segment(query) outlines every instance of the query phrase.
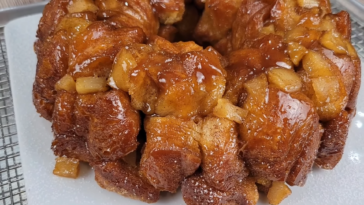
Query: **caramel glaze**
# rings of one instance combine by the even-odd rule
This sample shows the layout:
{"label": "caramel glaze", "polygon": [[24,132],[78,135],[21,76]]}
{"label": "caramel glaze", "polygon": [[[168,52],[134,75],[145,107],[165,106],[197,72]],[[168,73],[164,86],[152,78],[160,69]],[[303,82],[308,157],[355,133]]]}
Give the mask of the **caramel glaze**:
{"label": "caramel glaze", "polygon": [[262,73],[265,73],[269,68],[274,67],[283,66],[288,69],[292,69],[292,68],[287,52],[287,44],[283,43],[283,38],[279,36],[270,34],[259,39],[251,41],[246,42],[249,46],[249,48],[240,49],[236,51],[231,52],[228,56],[228,60],[229,64],[227,68],[227,84],[225,93],[224,97],[230,100],[232,103],[237,104],[241,93],[243,93],[243,86],[245,82],[256,77]]}
{"label": "caramel glaze", "polygon": [[68,93],[63,91],[58,94],[55,106],[55,111],[52,121],[52,127],[55,134],[55,140],[53,141],[52,148],[57,156],[64,156],[77,158],[87,162],[103,160],[115,160],[120,159],[136,149],[138,145],[137,138],[140,128],[140,115],[130,106],[129,98],[123,91],[113,91],[102,93],[83,95],[79,95]]}
{"label": "caramel glaze", "polygon": [[33,86],[33,102],[36,108],[38,113],[47,120],[51,120],[52,116],[55,97],[56,92],[54,88],[55,83],[65,75],[67,71],[68,65],[68,54],[69,48],[67,40],[67,33],[63,30],[61,30],[44,42],[38,40],[35,45],[36,51],[38,58],[36,75],[35,80]]}
{"label": "caramel glaze", "polygon": [[[43,23],[39,23],[38,33],[39,39],[34,43],[34,48],[38,58],[36,78],[33,85],[33,102],[39,114],[47,120],[51,120],[53,111],[53,107],[56,92],[54,88],[55,83],[65,75],[68,69],[69,53],[69,48],[70,40],[75,32],[81,32],[80,28],[77,29],[70,27],[60,29],[59,25],[62,20],[68,18],[79,18],[85,21],[84,23],[87,24],[95,20],[96,18],[94,14],[90,12],[65,14],[57,18],[58,25],[51,22]],[[45,10],[46,14],[43,15],[44,21],[49,20],[49,11]],[[51,24],[52,28],[43,29],[49,24]],[[52,4],[48,4],[46,8],[50,6],[54,6],[55,2]],[[49,31],[55,32],[55,34],[45,33]],[[51,7],[50,11],[55,8]],[[46,38],[47,35],[51,35]],[[44,35],[44,38],[40,37]]]}
{"label": "caramel glaze", "polygon": [[[297,1],[273,0],[207,0],[202,15],[193,7],[187,9],[186,15],[182,18],[187,1],[179,0],[154,1],[142,0],[97,0],[86,3],[93,9],[76,13],[68,13],[69,0],[52,0],[45,8],[37,33],[38,39],[34,46],[38,59],[36,79],[33,88],[33,102],[41,116],[51,121],[55,138],[51,146],[55,155],[79,159],[90,163],[95,169],[95,178],[101,187],[125,196],[148,202],[157,202],[160,191],[176,192],[181,183],[184,200],[188,204],[256,204],[258,197],[255,181],[262,180],[265,192],[273,181],[284,181],[291,185],[303,186],[314,162],[322,168],[331,169],[341,160],[350,121],[354,114],[357,95],[360,85],[360,60],[349,43],[351,32],[349,13],[331,14],[329,0],[318,0],[318,8],[302,8]],[[320,122],[310,78],[299,58],[294,67],[289,47],[292,43],[300,44],[296,54],[302,51],[304,56],[309,51],[317,53],[329,66],[330,75],[334,75],[345,89],[347,104],[338,115]],[[69,74],[76,80],[81,77],[100,77],[109,78],[115,62],[124,58],[130,63],[122,66],[123,70],[116,72],[128,75],[125,82],[114,83],[109,91],[83,95],[54,89],[54,85],[64,74]],[[270,70],[278,67],[296,71],[301,80],[303,89],[288,93],[266,77]],[[238,125],[234,122],[212,116],[212,110],[222,96],[248,112],[243,123]],[[226,57],[222,57],[213,47],[203,48],[193,42],[172,43],[158,36],[158,32],[169,40],[191,38],[192,30],[196,41],[209,43]],[[139,167],[120,161],[138,148],[142,155]],[[146,139],[143,149],[137,140],[141,125],[141,119],[138,109],[147,115],[144,120]],[[341,42],[346,53],[338,48],[340,55],[324,36],[328,31],[337,32],[328,37]],[[121,49],[126,55],[114,60]],[[183,19],[179,24],[169,25]]]}
{"label": "caramel glaze", "polygon": [[121,47],[130,44],[143,42],[145,37],[143,32],[139,27],[131,28],[124,28],[118,29],[111,25],[103,22],[97,21],[88,26],[85,31],[74,37],[70,43],[69,67],[67,72],[74,78],[95,76],[102,77],[108,77],[114,59]]}
{"label": "caramel glaze", "polygon": [[141,28],[147,37],[150,37],[157,34],[159,26],[158,18],[156,16],[153,12],[152,6],[148,0],[128,0],[130,1],[122,0],[95,0],[95,4],[99,9],[97,15],[100,20],[105,20],[106,22],[119,28],[128,27],[137,27]]}
{"label": "caramel glaze", "polygon": [[[222,96],[225,86],[225,71],[221,65],[219,56],[211,47],[204,50],[179,50],[177,46],[163,40],[159,37],[150,44],[152,52],[139,61],[137,67],[132,70],[130,76],[130,88],[129,93],[136,108],[141,110],[146,114],[157,114],[160,116],[172,115],[178,117],[186,118],[198,115],[207,115],[217,103],[217,99]],[[146,95],[139,95],[147,90],[150,90]]]}
{"label": "caramel glaze", "polygon": [[305,180],[306,175],[312,167],[319,144],[320,139],[318,117],[312,103],[306,96],[299,92],[290,94],[285,93],[272,86],[268,86],[262,90],[256,90],[252,92],[266,93],[262,102],[253,95],[250,94],[242,106],[250,111],[246,119],[244,124],[240,125],[240,135],[243,141],[243,156],[251,173],[255,176],[263,177],[272,180],[286,180],[287,175],[289,179],[287,182],[292,185],[303,185]]}

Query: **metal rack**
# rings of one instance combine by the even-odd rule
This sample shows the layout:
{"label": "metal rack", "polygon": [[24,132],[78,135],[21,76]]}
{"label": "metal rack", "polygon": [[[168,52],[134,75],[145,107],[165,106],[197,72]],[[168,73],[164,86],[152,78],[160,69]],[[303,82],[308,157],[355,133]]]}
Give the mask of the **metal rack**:
{"label": "metal rack", "polygon": [[[1,45],[0,54],[0,205],[27,204],[27,200],[20,157],[16,126],[14,116],[12,97],[9,79],[6,47],[4,37],[4,29],[0,27],[0,41]],[[362,59],[364,59],[364,22],[361,22],[354,17],[352,23],[352,42]],[[343,8],[333,3],[333,12],[337,12]]]}
{"label": "metal rack", "polygon": [[3,28],[0,28],[1,55],[0,56],[0,135],[0,205],[26,204],[26,196],[22,170],[19,150],[16,126],[15,123],[13,105],[8,70],[6,49]]}

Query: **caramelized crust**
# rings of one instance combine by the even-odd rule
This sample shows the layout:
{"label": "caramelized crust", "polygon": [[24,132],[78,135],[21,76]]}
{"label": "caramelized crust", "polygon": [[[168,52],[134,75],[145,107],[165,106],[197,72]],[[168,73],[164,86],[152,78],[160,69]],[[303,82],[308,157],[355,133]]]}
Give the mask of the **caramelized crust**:
{"label": "caramelized crust", "polygon": [[55,96],[56,92],[54,86],[58,80],[59,80],[66,74],[68,67],[68,54],[69,46],[67,40],[67,34],[63,29],[54,35],[50,37],[43,43],[38,40],[35,45],[38,59],[36,75],[35,80],[33,86],[33,102],[36,108],[38,113],[47,120],[51,120],[53,111],[53,107],[55,100]]}
{"label": "caramelized crust", "polygon": [[142,30],[138,28],[122,28],[118,29],[106,23],[98,21],[93,23],[86,28],[87,29],[74,37],[70,44],[70,55],[68,73],[74,78],[95,76],[102,77],[106,77],[109,75],[114,58],[121,48],[123,46],[135,43],[140,43],[144,41],[144,34]]}
{"label": "caramelized crust", "polygon": [[[242,107],[249,111],[244,123],[240,125],[240,135],[243,141],[243,146],[242,150],[245,161],[252,175],[265,178],[271,180],[285,180],[290,171],[299,172],[290,169],[295,166],[295,161],[299,161],[302,154],[307,155],[307,159],[302,162],[299,166],[301,175],[293,173],[295,180],[295,185],[303,185],[297,182],[301,182],[311,168],[315,157],[319,139],[319,128],[318,117],[315,111],[312,103],[306,96],[299,92],[290,94],[281,91],[267,83],[264,74],[250,81],[245,85],[248,95]],[[308,167],[303,169],[303,164]]]}
{"label": "caramelized crust", "polygon": [[198,10],[192,5],[186,5],[184,14],[183,15],[182,20],[175,24],[178,33],[177,34],[177,39],[175,40],[189,41],[193,40],[193,34],[198,22],[200,18],[200,14]]}
{"label": "caramelized crust", "polygon": [[153,186],[162,191],[168,191],[174,193],[180,185],[184,178],[194,173],[199,166],[201,161],[200,150],[197,141],[193,138],[198,138],[199,135],[197,125],[192,121],[183,120],[172,117],[146,117],[144,127],[147,134],[147,140],[140,164],[140,172]]}
{"label": "caramelized crust", "polygon": [[259,33],[271,13],[273,14],[274,10],[271,10],[273,5],[267,1],[259,0],[258,1],[254,0],[243,0],[237,12],[235,20],[232,25],[232,39],[231,37],[232,45],[232,50],[236,50],[243,47],[246,40],[254,39],[259,37]]}
{"label": "caramelized crust", "polygon": [[282,37],[275,35],[268,35],[253,41],[247,42],[247,44],[250,44],[248,48],[239,49],[239,50],[231,52],[228,56],[228,60],[229,64],[227,68],[227,84],[225,93],[224,97],[230,100],[233,104],[237,104],[240,96],[244,89],[243,87],[245,82],[258,76],[262,73],[266,72],[269,68],[273,67],[277,67],[279,65],[285,66],[285,68],[290,69],[292,66],[286,51],[288,45],[284,43]]}
{"label": "caramelized crust", "polygon": [[137,149],[138,143],[137,138],[140,128],[140,117],[137,111],[131,107],[129,97],[122,91],[113,90],[109,92],[99,95],[95,104],[91,105],[95,107],[90,115],[89,133],[87,138],[88,146],[93,157],[97,160],[118,160]]}
{"label": "caramelized crust", "polygon": [[68,12],[67,6],[68,6],[71,0],[51,0],[45,7],[43,11],[43,15],[39,23],[37,33],[37,37],[38,37],[40,41],[45,41],[49,36],[54,34],[56,27],[61,20]]}
{"label": "caramelized crust", "polygon": [[343,154],[345,144],[347,137],[352,116],[346,111],[342,111],[338,117],[324,124],[325,131],[322,137],[321,142],[320,148],[318,151],[317,158],[315,162],[320,168],[327,169],[333,169],[339,162]]}
{"label": "caramelized crust", "polygon": [[235,20],[236,14],[240,5],[243,0],[206,0],[205,4],[205,8],[203,13],[197,26],[194,34],[198,41],[214,43],[226,36],[231,29],[233,21]]}
{"label": "caramelized crust", "polygon": [[209,185],[206,181],[201,174],[196,174],[192,176],[185,179],[182,185],[182,192],[184,201],[188,205],[254,205],[257,203],[259,196],[255,182],[253,179],[247,178],[244,180],[237,181],[232,188],[227,191],[221,191]]}
{"label": "caramelized crust", "polygon": [[159,197],[159,190],[156,189],[141,177],[139,176],[137,168],[125,163],[121,161],[117,161],[113,162],[101,162],[93,163],[92,165],[95,170],[95,180],[101,187],[110,191],[115,192],[123,196],[135,199],[149,203],[153,203],[158,201]]}
{"label": "caramelized crust", "polygon": [[[198,115],[204,116],[210,113],[223,93],[225,86],[225,71],[222,67],[219,54],[215,50],[210,47],[204,50],[199,46],[191,42],[173,44],[157,36],[149,45],[137,45],[129,47],[123,50],[124,54],[117,59],[118,64],[126,65],[123,69],[124,75],[130,76],[129,83],[126,79],[120,83],[120,88],[129,92],[131,96],[133,107],[138,110],[142,110],[145,114],[157,114],[160,116],[172,115],[177,117],[188,118]],[[125,59],[120,60],[124,55]],[[113,77],[114,81],[118,76]],[[126,58],[126,54],[131,57]],[[120,69],[115,66],[114,69]]]}
{"label": "caramelized crust", "polygon": [[57,96],[54,113],[52,121],[52,126],[55,136],[55,140],[53,141],[52,148],[57,156],[64,156],[80,159],[84,161],[113,160],[120,159],[136,149],[138,145],[137,138],[140,128],[140,115],[131,107],[129,97],[121,91],[111,91],[106,93],[102,93],[76,96],[76,94],[72,94],[62,90]]}
{"label": "caramelized crust", "polygon": [[206,117],[202,123],[202,134],[199,142],[202,153],[202,175],[209,185],[219,190],[227,191],[233,188],[237,182],[243,180],[248,174],[243,161],[238,156],[239,151],[238,142],[238,138],[237,125],[233,122],[226,119],[213,117]]}
{"label": "caramelized crust", "polygon": [[149,0],[95,0],[95,4],[99,7],[98,17],[115,26],[119,28],[132,27],[138,27],[142,29],[147,37],[150,37],[157,34],[159,26],[158,18],[156,16],[153,12],[152,6]]}
{"label": "caramelized crust", "polygon": [[[57,95],[54,112],[52,119],[52,129],[54,133],[55,138],[52,143],[52,149],[56,156],[65,156],[69,158],[74,158],[79,159],[86,162],[90,162],[92,158],[88,149],[86,139],[83,135],[77,135],[75,131],[76,129],[80,129],[82,128],[76,125],[75,109],[76,95],[69,93],[65,91],[60,91]],[[88,125],[83,125],[82,129],[88,129]]]}
{"label": "caramelized crust", "polygon": [[351,119],[355,114],[356,102],[361,82],[361,70],[360,59],[350,41],[351,35],[350,15],[346,12],[332,14],[329,0],[52,0],[45,8],[38,29],[34,49],[38,59],[36,75],[33,87],[33,102],[39,114],[46,119],[51,121],[54,134],[52,149],[70,169],[56,168],[56,173],[65,176],[71,176],[66,170],[72,170],[72,177],[76,177],[79,160],[89,162],[95,171],[95,179],[101,187],[124,196],[150,203],[158,201],[160,191],[176,192],[181,184],[184,201],[189,205],[196,204],[256,204],[258,199],[258,189],[268,195],[269,203],[278,204],[292,192],[285,183],[294,186],[303,186],[314,163],[325,169],[333,169],[342,157]]}
{"label": "caramelized crust", "polygon": [[171,25],[161,25],[158,32],[158,36],[159,36],[171,42],[173,42],[175,38],[177,32],[178,32],[177,28]]}

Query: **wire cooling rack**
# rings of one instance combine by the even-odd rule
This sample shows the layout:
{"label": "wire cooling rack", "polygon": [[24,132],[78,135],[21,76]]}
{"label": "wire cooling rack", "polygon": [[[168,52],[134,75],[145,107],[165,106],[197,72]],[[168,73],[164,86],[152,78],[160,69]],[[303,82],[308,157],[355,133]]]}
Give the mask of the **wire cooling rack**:
{"label": "wire cooling rack", "polygon": [[[27,204],[27,200],[21,163],[19,149],[14,113],[11,90],[9,79],[7,57],[6,47],[4,37],[4,29],[0,27],[0,41],[1,45],[0,52],[0,135],[1,133],[0,140],[0,205],[16,205],[18,204],[23,205]],[[364,64],[364,22],[360,22],[355,16],[352,20],[352,41]],[[333,12],[335,13],[343,9],[338,6],[339,5],[333,4]]]}
{"label": "wire cooling rack", "polygon": [[8,69],[6,47],[4,37],[4,32],[3,28],[0,28],[0,41],[1,45],[0,52],[0,108],[0,164],[0,205],[26,204],[26,196],[20,157],[17,134],[14,116],[14,112],[9,78]]}

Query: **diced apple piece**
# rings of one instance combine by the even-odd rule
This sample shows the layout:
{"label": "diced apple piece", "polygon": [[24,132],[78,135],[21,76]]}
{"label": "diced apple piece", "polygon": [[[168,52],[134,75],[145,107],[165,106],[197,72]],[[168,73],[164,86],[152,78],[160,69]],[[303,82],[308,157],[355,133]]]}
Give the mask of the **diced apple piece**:
{"label": "diced apple piece", "polygon": [[64,17],[61,21],[57,26],[56,31],[62,30],[66,30],[69,36],[72,37],[85,30],[92,22],[87,20],[83,18],[71,17]]}
{"label": "diced apple piece", "polygon": [[267,199],[268,197],[269,204],[273,205],[277,205],[281,203],[282,201],[292,193],[289,187],[282,181],[274,181],[268,192]]}
{"label": "diced apple piece", "polygon": [[139,75],[131,76],[131,85],[129,90],[129,94],[131,97],[131,102],[134,109],[143,111],[146,114],[151,114],[155,113],[155,106],[157,102],[158,98],[158,88],[154,81],[149,77],[145,71],[142,71],[137,74]]}
{"label": "diced apple piece", "polygon": [[313,100],[315,104],[317,112],[320,116],[320,120],[325,121],[331,120],[338,116],[345,107],[347,103],[347,100],[345,88],[343,84],[337,76],[325,76],[327,77],[313,78],[312,81],[312,86],[315,93],[315,97]]}
{"label": "diced apple piece", "polygon": [[290,42],[288,45],[288,52],[291,60],[294,64],[294,65],[298,66],[304,55],[308,52],[306,48],[298,43],[294,42]]}
{"label": "diced apple piece", "polygon": [[130,87],[130,74],[133,68],[137,67],[137,62],[133,56],[128,50],[123,48],[118,54],[116,58],[115,57],[115,62],[112,70],[110,79],[108,83],[111,87],[114,87],[114,85],[118,88],[124,90],[122,91],[128,92],[128,91]]}
{"label": "diced apple piece", "polygon": [[315,41],[319,40],[322,34],[322,31],[317,30],[313,29],[309,29],[301,25],[296,27],[290,31],[287,32],[285,36],[287,42],[295,42],[299,43],[303,46],[307,48],[311,46]]}
{"label": "diced apple piece", "polygon": [[345,43],[339,33],[335,32],[331,30],[332,31],[327,31],[320,39],[320,43],[325,47],[333,51],[338,54],[347,54],[347,47]]}
{"label": "diced apple piece", "polygon": [[80,12],[89,11],[96,13],[98,11],[98,7],[94,4],[93,0],[72,0],[68,7],[68,12],[71,13],[76,13]]}
{"label": "diced apple piece", "polygon": [[283,68],[275,68],[271,70],[270,70],[268,74],[268,77],[269,83],[273,84],[283,91],[291,93],[291,92],[295,92],[301,90],[302,86],[302,83],[300,77],[292,70],[287,69]]}
{"label": "diced apple piece", "polygon": [[309,51],[304,57],[302,61],[303,67],[307,74],[307,75],[311,82],[310,85],[306,85],[306,88],[312,87],[312,91],[304,89],[309,92],[309,96],[313,101],[315,105],[317,111],[322,121],[327,121],[337,117],[341,110],[345,108],[348,100],[346,96],[347,95],[343,81],[339,73],[335,71],[335,67],[331,67],[331,66],[322,55],[314,51]]}
{"label": "diced apple piece", "polygon": [[107,83],[106,79],[103,77],[81,77],[76,80],[76,87],[77,93],[82,94],[86,94],[98,92],[107,91],[108,90]]}
{"label": "diced apple piece", "polygon": [[180,42],[176,42],[172,44],[181,52],[179,53],[185,53],[195,51],[202,51],[203,49],[203,47],[199,46],[199,45],[192,41],[185,42],[181,41]]}
{"label": "diced apple piece", "polygon": [[256,179],[256,184],[259,191],[260,192],[261,192],[266,195],[268,194],[269,188],[270,188],[272,184],[272,180],[269,180],[265,178],[259,177],[257,178]]}
{"label": "diced apple piece", "polygon": [[58,157],[56,160],[55,169],[54,167],[53,174],[56,175],[63,177],[72,178],[76,178],[78,177],[79,169],[79,161],[78,159],[63,157]]}
{"label": "diced apple piece", "polygon": [[325,76],[332,76],[333,74],[330,68],[330,64],[324,59],[322,55],[314,51],[311,51],[311,50],[304,56],[302,61],[304,70],[305,70],[310,78],[313,78]]}
{"label": "diced apple piece", "polygon": [[[267,78],[265,74],[261,74],[261,75],[253,79],[248,81],[244,84],[244,88],[245,88],[249,96],[251,96],[251,103],[245,103],[250,105],[255,107],[259,107],[263,104],[264,104],[266,98],[268,86]],[[253,109],[255,108],[250,108]]]}
{"label": "diced apple piece", "polygon": [[352,57],[357,58],[358,56],[356,51],[352,44],[351,45],[350,41],[345,41],[346,46],[347,48],[348,54]]}
{"label": "diced apple piece", "polygon": [[331,18],[325,17],[321,19],[320,25],[317,29],[321,31],[328,31],[333,30],[337,27],[336,26],[333,22]]}
{"label": "diced apple piece", "polygon": [[297,1],[299,6],[305,8],[310,9],[316,7],[320,6],[319,5],[319,1],[317,0],[299,0]]}
{"label": "diced apple piece", "polygon": [[273,34],[275,33],[275,29],[274,24],[270,24],[269,26],[262,27],[260,32],[265,35]]}
{"label": "diced apple piece", "polygon": [[232,104],[229,100],[225,99],[219,99],[218,102],[217,106],[213,109],[213,114],[218,117],[223,118],[225,118],[240,124],[243,123],[243,119],[247,116],[248,112],[248,111]]}
{"label": "diced apple piece", "polygon": [[55,85],[55,89],[56,91],[65,90],[72,93],[76,92],[76,85],[74,79],[69,75],[67,74],[61,78]]}
{"label": "diced apple piece", "polygon": [[315,95],[318,101],[318,102],[327,103],[333,102],[339,99],[340,95],[340,86],[338,78],[335,76],[324,76],[326,77],[313,78],[312,81],[312,85],[315,92]]}

